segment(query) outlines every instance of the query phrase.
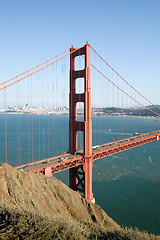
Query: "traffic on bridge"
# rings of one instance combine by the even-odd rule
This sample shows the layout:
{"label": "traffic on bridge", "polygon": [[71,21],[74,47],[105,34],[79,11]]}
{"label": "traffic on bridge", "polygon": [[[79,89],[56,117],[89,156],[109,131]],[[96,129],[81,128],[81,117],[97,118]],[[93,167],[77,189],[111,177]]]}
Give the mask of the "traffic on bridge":
{"label": "traffic on bridge", "polygon": [[[77,151],[74,155],[67,153],[64,154],[59,156],[55,156],[55,157],[42,160],[16,167],[17,170],[25,172],[40,172],[48,176],[61,171],[78,166],[79,165],[85,164],[85,158],[83,152],[84,151]],[[115,142],[99,145],[93,146],[92,149],[92,157],[93,161],[102,158],[127,150],[131,148],[139,146],[150,142],[157,141],[160,139],[160,131],[156,131],[151,133],[143,134],[139,134],[137,133],[131,137],[122,140],[114,141]]]}

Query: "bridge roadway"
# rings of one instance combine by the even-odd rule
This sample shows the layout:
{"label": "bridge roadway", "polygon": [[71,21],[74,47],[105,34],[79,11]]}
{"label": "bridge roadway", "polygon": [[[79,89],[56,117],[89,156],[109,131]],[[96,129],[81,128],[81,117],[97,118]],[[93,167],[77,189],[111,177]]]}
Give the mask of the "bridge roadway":
{"label": "bridge roadway", "polygon": [[[75,155],[69,154],[71,153],[66,153],[62,155],[38,161],[15,167],[17,169],[20,171],[27,172],[41,172],[45,174],[45,172],[47,168],[51,168],[51,170],[52,174],[71,168],[72,168],[85,163],[85,159],[82,151],[78,151]],[[160,130],[157,131],[143,134],[138,134],[126,139],[118,140],[113,142],[100,145],[99,145],[92,147],[92,155],[93,161],[116,153],[124,151],[128,149],[136,147],[150,142],[157,141],[160,139]]]}

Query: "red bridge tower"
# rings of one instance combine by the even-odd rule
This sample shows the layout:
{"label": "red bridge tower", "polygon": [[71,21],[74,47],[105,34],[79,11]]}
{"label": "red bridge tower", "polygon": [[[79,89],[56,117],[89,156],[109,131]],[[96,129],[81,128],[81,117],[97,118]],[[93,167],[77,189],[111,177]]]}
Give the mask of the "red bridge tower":
{"label": "red bridge tower", "polygon": [[[87,43],[85,46],[77,50],[72,47],[70,51],[73,52],[70,56],[70,88],[69,101],[70,107],[69,130],[69,150],[72,155],[77,151],[77,131],[83,131],[83,150],[84,154],[85,162],[84,164],[77,167],[71,168],[69,171],[69,184],[72,189],[84,195],[86,199],[91,201],[93,200],[92,185],[92,169],[93,165],[92,152],[92,131],[91,108],[91,84],[90,61],[90,45]],[[84,121],[77,121],[77,110],[76,105],[79,101],[84,103]],[[85,68],[81,70],[75,70],[75,57],[83,55],[85,60]],[[79,78],[84,78],[84,93],[76,93],[76,80]]]}

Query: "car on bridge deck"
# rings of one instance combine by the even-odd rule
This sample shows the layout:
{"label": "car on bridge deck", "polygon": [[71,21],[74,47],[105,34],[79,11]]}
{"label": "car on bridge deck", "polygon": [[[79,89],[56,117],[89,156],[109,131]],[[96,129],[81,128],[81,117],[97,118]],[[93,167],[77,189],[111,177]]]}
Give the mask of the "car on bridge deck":
{"label": "car on bridge deck", "polygon": [[46,164],[50,161],[47,160],[43,162],[42,163],[42,164]]}
{"label": "car on bridge deck", "polygon": [[56,162],[60,162],[63,161],[64,157],[60,157],[57,159],[60,159]]}
{"label": "car on bridge deck", "polygon": [[62,162],[64,160],[59,160],[56,162]]}
{"label": "car on bridge deck", "polygon": [[29,164],[28,164],[24,167],[25,169],[29,167]]}
{"label": "car on bridge deck", "polygon": [[17,170],[23,172],[24,172],[24,169],[22,168],[20,169]]}
{"label": "car on bridge deck", "polygon": [[75,155],[78,156],[83,156],[84,155],[83,152],[75,152]]}

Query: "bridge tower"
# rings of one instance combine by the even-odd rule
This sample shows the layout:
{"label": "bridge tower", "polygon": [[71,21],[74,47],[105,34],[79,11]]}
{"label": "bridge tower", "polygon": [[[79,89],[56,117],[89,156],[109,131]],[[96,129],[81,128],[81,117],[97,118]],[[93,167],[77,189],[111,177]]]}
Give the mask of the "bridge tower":
{"label": "bridge tower", "polygon": [[[69,102],[70,106],[69,127],[69,150],[72,155],[77,151],[77,132],[82,130],[83,134],[83,150],[85,162],[84,164],[73,168],[69,169],[69,183],[70,187],[75,191],[79,192],[84,195],[86,199],[91,201],[93,200],[92,185],[92,169],[93,165],[92,152],[92,130],[91,107],[91,84],[90,61],[90,46],[87,42],[86,45],[81,48],[76,50],[72,47],[70,51],[73,52],[70,56],[70,87]],[[84,121],[77,121],[77,109],[76,105],[79,101],[84,103]],[[76,70],[75,61],[75,57],[83,55],[85,63],[84,69],[80,70]],[[79,77],[84,79],[84,93],[76,93],[76,81]]]}

